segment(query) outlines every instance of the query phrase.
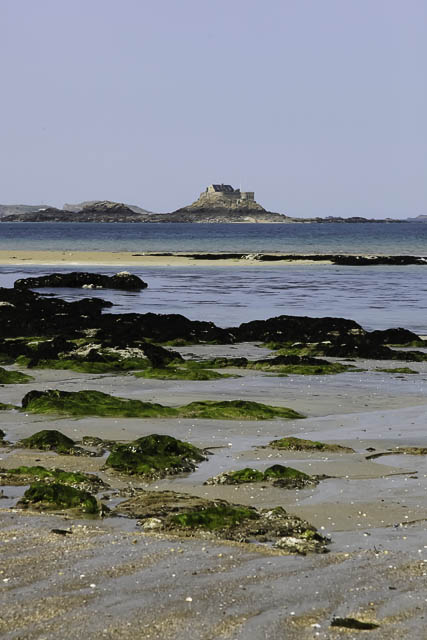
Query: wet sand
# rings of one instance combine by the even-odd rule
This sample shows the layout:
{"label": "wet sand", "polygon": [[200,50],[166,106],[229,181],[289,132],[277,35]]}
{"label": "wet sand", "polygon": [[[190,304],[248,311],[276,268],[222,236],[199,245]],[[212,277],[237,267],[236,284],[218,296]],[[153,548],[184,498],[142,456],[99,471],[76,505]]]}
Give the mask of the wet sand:
{"label": "wet sand", "polygon": [[281,260],[272,263],[259,261],[251,258],[233,259],[228,258],[209,260],[197,260],[178,253],[174,253],[170,255],[157,255],[153,252],[139,253],[132,252],[82,251],[32,251],[0,250],[0,265],[18,265],[61,266],[115,266],[119,267],[148,266],[160,267],[167,266],[177,267],[182,266],[245,266],[249,265],[264,266],[279,266],[297,264],[331,264],[331,261],[317,261],[301,259],[297,261]]}
{"label": "wet sand", "polygon": [[[376,361],[356,363],[370,370],[329,376],[290,376],[284,379],[250,370],[240,378],[203,382],[138,379],[130,375],[87,375],[64,371],[32,370],[35,382],[0,387],[0,401],[18,403],[28,390],[54,388],[66,390],[95,389],[120,396],[177,405],[199,399],[249,399],[294,408],[308,416],[304,420],[238,421],[160,419],[62,418],[3,411],[0,424],[11,442],[43,428],[55,428],[78,441],[85,434],[126,441],[150,433],[165,433],[211,449],[211,456],[193,474],[146,484],[131,478],[130,484],[153,489],[169,489],[261,507],[280,506],[308,520],[332,538],[330,553],[321,556],[289,557],[265,547],[143,534],[132,519],[73,520],[66,517],[18,512],[7,499],[0,500],[2,553],[0,582],[6,601],[1,630],[5,638],[153,638],[204,639],[229,638],[270,639],[353,638],[362,633],[328,626],[334,616],[349,616],[381,624],[368,634],[374,639],[424,638],[427,595],[427,457],[396,455],[367,460],[368,448],[380,452],[399,445],[427,446],[427,403],[426,399],[427,363],[410,363],[419,375],[394,375],[375,371]],[[274,488],[265,483],[255,486],[204,486],[204,480],[225,470],[251,466],[262,469],[274,463],[287,464],[308,473],[332,476],[315,487],[298,491]],[[104,459],[62,456],[47,452],[2,449],[0,465],[9,468],[25,463],[95,472],[101,469]],[[289,434],[353,447],[355,454],[284,452],[265,447],[271,440]],[[259,348],[249,344],[230,347],[193,346],[181,349],[181,353],[202,355],[251,353]],[[100,475],[114,486],[124,486],[128,481],[101,470]],[[65,535],[51,533],[53,527],[73,531]],[[396,365],[382,361],[381,367]]]}

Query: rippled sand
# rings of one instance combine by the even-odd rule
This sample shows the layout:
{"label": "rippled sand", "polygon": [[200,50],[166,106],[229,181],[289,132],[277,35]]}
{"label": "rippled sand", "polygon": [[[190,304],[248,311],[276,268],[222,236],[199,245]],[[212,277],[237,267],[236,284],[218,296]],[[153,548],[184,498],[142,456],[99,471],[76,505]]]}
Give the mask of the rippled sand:
{"label": "rippled sand", "polygon": [[[5,600],[0,631],[5,638],[119,638],[204,639],[229,638],[270,639],[349,638],[358,633],[329,626],[333,616],[348,616],[381,624],[369,637],[389,639],[425,637],[427,553],[427,460],[421,456],[396,455],[367,460],[368,448],[381,452],[397,445],[427,445],[426,363],[413,363],[419,374],[399,376],[374,371],[377,362],[362,362],[370,371],[345,373],[334,376],[291,376],[283,379],[249,370],[242,378],[202,382],[186,382],[137,379],[132,376],[84,375],[63,371],[34,370],[36,383],[0,388],[0,401],[18,402],[30,388],[95,389],[117,395],[175,405],[203,398],[228,399],[237,397],[291,407],[307,415],[306,420],[245,422],[204,420],[158,420],[89,418],[69,419],[5,412],[0,423],[11,441],[46,427],[55,428],[76,439],[88,434],[126,441],[153,432],[170,434],[211,449],[212,455],[194,474],[152,483],[149,488],[165,488],[262,507],[280,505],[308,520],[332,538],[329,555],[304,557],[284,556],[268,548],[143,534],[132,520],[116,519],[73,521],[64,516],[31,515],[8,508],[13,502],[1,500],[2,584]],[[278,461],[309,473],[332,476],[315,487],[298,491],[247,485],[243,487],[203,486],[205,479],[222,471],[250,466],[262,469]],[[102,465],[102,459],[58,456],[53,453],[3,450],[1,465],[35,464],[96,472]],[[315,454],[285,452],[264,448],[270,440],[289,434],[354,447],[355,454]],[[249,345],[213,347],[197,346],[181,349],[199,356],[227,349],[234,355],[260,348]],[[72,531],[63,535],[50,532],[55,528]],[[117,484],[121,482],[102,472],[104,478]]]}

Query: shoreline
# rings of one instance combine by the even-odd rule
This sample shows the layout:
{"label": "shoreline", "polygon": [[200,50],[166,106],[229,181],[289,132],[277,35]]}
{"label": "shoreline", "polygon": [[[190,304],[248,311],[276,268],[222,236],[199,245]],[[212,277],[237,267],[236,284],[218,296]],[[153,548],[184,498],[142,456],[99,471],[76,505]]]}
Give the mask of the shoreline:
{"label": "shoreline", "polygon": [[[113,252],[109,251],[77,251],[49,250],[45,251],[5,250],[0,250],[0,265],[7,266],[18,265],[53,266],[57,265],[72,266],[94,265],[99,266],[150,266],[157,267],[170,266],[174,267],[189,266],[241,266],[254,265],[259,266],[269,264],[258,260],[247,258],[233,258],[195,259],[185,252],[172,252],[166,255],[155,252],[146,252],[139,254],[128,251]],[[274,264],[278,266],[289,265],[294,263],[303,264],[314,264],[318,261],[301,259],[297,261],[285,260],[274,260]],[[332,264],[332,261],[320,261],[321,264]],[[200,252],[201,257],[207,253]]]}
{"label": "shoreline", "polygon": [[394,256],[365,254],[361,255],[342,254],[338,255],[330,254],[285,254],[277,252],[263,253],[252,252],[244,253],[214,252],[198,252],[194,253],[182,252],[148,252],[136,253],[129,251],[91,251],[39,250],[4,250],[0,251],[0,265],[5,266],[19,265],[50,266],[85,266],[152,267],[214,266],[218,267],[245,266],[268,266],[313,265],[364,266],[391,265],[389,266],[427,265],[427,258],[415,256]]}

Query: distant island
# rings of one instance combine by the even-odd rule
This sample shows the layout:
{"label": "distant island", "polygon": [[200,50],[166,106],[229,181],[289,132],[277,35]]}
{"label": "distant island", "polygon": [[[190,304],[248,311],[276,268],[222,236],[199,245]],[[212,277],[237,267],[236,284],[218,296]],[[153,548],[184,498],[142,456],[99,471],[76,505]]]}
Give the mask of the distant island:
{"label": "distant island", "polygon": [[267,211],[256,201],[254,192],[245,192],[226,184],[210,184],[193,203],[169,213],[152,213],[138,206],[108,201],[87,201],[76,204],[65,204],[62,209],[45,205],[0,205],[0,222],[19,222],[98,223],[280,223],[372,223],[427,222],[427,216],[422,215],[404,220],[388,218],[382,220],[359,217],[342,218],[333,216],[309,218],[301,218],[291,217],[284,214]]}

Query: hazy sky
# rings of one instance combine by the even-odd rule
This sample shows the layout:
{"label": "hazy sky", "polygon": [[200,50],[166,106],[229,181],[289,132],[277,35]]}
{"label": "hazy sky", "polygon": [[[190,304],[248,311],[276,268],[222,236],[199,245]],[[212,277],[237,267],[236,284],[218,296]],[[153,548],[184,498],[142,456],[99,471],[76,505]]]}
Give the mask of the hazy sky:
{"label": "hazy sky", "polygon": [[384,217],[404,217],[427,213],[427,1],[421,0],[0,0],[1,117],[0,122],[0,203],[51,203],[57,205],[89,199],[108,199],[136,204],[155,211],[170,211],[193,201],[210,182],[223,182],[255,191],[256,199],[268,209],[296,216],[330,215]]}

